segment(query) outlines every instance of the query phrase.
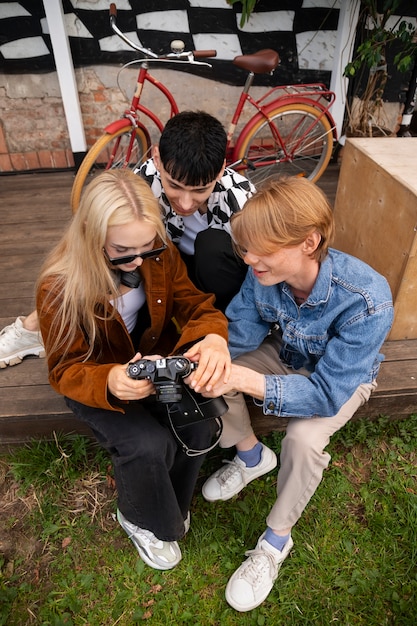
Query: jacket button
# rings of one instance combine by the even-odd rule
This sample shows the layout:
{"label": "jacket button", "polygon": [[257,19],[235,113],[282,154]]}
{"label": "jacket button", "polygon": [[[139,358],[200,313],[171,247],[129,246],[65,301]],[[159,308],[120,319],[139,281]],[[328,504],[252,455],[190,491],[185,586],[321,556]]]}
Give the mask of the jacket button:
{"label": "jacket button", "polygon": [[157,299],[157,303],[160,304],[162,303],[162,300],[161,299]]}
{"label": "jacket button", "polygon": [[268,410],[272,410],[271,411],[275,409],[275,405],[273,401],[269,402],[267,406]]}

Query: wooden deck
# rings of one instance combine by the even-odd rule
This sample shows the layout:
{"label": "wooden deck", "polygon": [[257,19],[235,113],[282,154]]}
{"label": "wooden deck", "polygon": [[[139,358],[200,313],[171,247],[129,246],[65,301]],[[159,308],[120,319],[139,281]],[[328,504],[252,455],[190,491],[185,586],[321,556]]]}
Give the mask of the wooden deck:
{"label": "wooden deck", "polygon": [[[0,176],[0,211],[2,228],[0,234],[0,328],[14,321],[17,316],[29,313],[34,307],[34,283],[44,256],[56,241],[71,216],[69,205],[69,197],[74,175],[71,171]],[[45,359],[27,357],[20,365],[0,369],[0,446],[4,448],[9,445],[24,442],[36,437],[51,437],[53,431],[64,432],[89,432],[69,412],[62,398],[53,391],[48,384]],[[378,382],[378,388],[368,404],[357,413],[358,417],[374,417],[380,414],[395,416],[405,416],[417,411],[417,340],[388,342],[384,350],[387,358],[382,367]],[[319,183],[333,203],[336,194],[339,166],[332,163]],[[267,418],[254,410],[255,429],[260,433],[267,432],[283,422],[272,418]]]}

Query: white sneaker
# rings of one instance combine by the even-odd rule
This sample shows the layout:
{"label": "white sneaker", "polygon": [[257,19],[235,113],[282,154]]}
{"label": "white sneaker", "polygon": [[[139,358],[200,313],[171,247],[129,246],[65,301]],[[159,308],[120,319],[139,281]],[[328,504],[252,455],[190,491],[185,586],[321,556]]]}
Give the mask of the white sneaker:
{"label": "white sneaker", "polygon": [[140,528],[127,520],[119,510],[117,510],[117,520],[132,541],[138,551],[141,558],[146,564],[155,569],[162,570],[166,570],[174,568],[180,561],[182,557],[181,551],[176,541],[170,542],[159,540],[151,531]]}
{"label": "white sneaker", "polygon": [[232,461],[225,460],[226,466],[216,471],[204,484],[202,488],[202,495],[208,501],[212,502],[220,500],[225,501],[237,494],[250,482],[274,469],[277,465],[277,458],[275,453],[270,449],[262,444],[261,459],[257,466],[251,467],[247,467],[243,461],[236,455]]}
{"label": "white sneaker", "polygon": [[242,612],[248,611],[253,609],[260,605],[268,596],[278,575],[279,570],[283,562],[288,555],[293,546],[291,535],[281,552],[276,549],[264,539],[265,532],[259,539],[255,549],[245,553],[248,557],[230,578],[226,587],[225,596],[228,603],[236,610]]}
{"label": "white sneaker", "polygon": [[8,366],[19,364],[25,356],[33,355],[40,357],[45,357],[45,352],[40,333],[37,331],[30,331],[25,329],[22,323],[24,318],[18,317],[13,323],[7,326],[0,331],[0,368],[4,368]]}

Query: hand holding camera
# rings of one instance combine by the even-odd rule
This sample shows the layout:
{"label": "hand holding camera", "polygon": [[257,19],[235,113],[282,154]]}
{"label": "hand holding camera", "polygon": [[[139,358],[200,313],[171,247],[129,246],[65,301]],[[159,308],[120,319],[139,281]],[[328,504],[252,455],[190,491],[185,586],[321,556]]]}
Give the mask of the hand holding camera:
{"label": "hand holding camera", "polygon": [[167,404],[181,401],[183,388],[182,379],[186,377],[197,368],[198,364],[183,356],[174,356],[155,360],[145,359],[141,359],[128,365],[127,370],[127,375],[131,378],[137,380],[145,379],[149,380],[154,384],[156,391],[156,399],[161,402]]}
{"label": "hand holding camera", "polygon": [[[223,427],[221,417],[228,409],[227,405],[222,396],[213,399],[205,398],[188,387],[181,381],[197,368],[198,364],[183,356],[174,356],[154,360],[142,359],[128,364],[126,372],[129,377],[136,380],[147,379],[153,383],[156,390],[156,400],[167,405],[167,412],[172,431],[188,456],[198,456],[206,453],[216,446],[220,438]],[[217,437],[215,442],[206,449],[196,450],[186,444],[179,433],[181,428],[195,423],[204,420],[215,420],[217,427]]]}

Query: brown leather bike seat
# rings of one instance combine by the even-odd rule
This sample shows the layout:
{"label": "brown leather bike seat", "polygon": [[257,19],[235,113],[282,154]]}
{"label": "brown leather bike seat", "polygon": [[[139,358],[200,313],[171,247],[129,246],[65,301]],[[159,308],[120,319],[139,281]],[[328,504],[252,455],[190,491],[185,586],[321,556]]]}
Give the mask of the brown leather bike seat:
{"label": "brown leather bike seat", "polygon": [[233,64],[241,68],[256,74],[272,72],[279,64],[279,55],[275,50],[269,49],[263,49],[249,55],[241,55],[234,57]]}

